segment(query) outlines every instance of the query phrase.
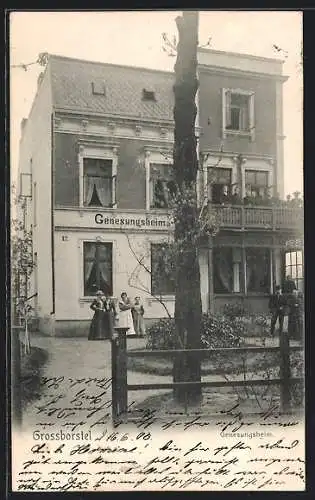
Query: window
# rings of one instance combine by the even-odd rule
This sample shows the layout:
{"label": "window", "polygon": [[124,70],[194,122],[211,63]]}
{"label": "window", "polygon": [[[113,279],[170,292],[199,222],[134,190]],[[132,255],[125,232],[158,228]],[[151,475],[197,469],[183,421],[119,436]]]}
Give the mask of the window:
{"label": "window", "polygon": [[146,101],[156,101],[155,92],[153,90],[143,89],[142,94],[142,99]]}
{"label": "window", "polygon": [[270,291],[271,265],[270,267],[270,249],[266,248],[260,248],[246,248],[246,286],[248,292],[258,292],[269,293]]}
{"label": "window", "polygon": [[228,247],[218,247],[213,249],[213,275],[214,293],[233,293],[233,266],[232,249]]}
{"label": "window", "polygon": [[176,184],[172,179],[172,175],[173,171],[172,166],[168,164],[150,164],[150,208],[169,208],[172,197],[175,195],[176,189]]}
{"label": "window", "polygon": [[268,171],[262,171],[246,170],[245,175],[246,195],[253,197],[260,197],[265,198],[268,194]]}
{"label": "window", "polygon": [[297,250],[295,251],[290,251],[285,253],[285,276],[290,275],[292,279],[295,283],[298,290],[303,292],[304,281],[303,270],[303,256],[301,250]]}
{"label": "window", "polygon": [[112,160],[107,159],[87,158],[83,158],[83,173],[84,177],[83,192],[83,202],[84,206],[99,207],[97,206],[111,207],[115,204],[116,190],[116,177],[113,173],[112,164]]}
{"label": "window", "polygon": [[154,295],[171,295],[175,294],[175,265],[174,260],[167,244],[151,244],[151,293]]}
{"label": "window", "polygon": [[105,293],[111,295],[113,294],[112,285],[112,243],[88,242],[83,242],[84,268],[84,296],[90,296],[94,295],[96,291],[100,289]]}
{"label": "window", "polygon": [[232,195],[231,190],[232,186],[231,182],[232,174],[232,170],[228,168],[221,168],[209,168],[208,177],[208,194],[209,198],[212,202],[217,204],[222,203],[228,199]]}
{"label": "window", "polygon": [[223,89],[223,134],[230,131],[247,133],[252,135],[254,126],[254,96],[253,92],[237,90]]}
{"label": "window", "polygon": [[32,197],[32,174],[26,173],[21,173],[20,176],[20,196],[30,198]]}
{"label": "window", "polygon": [[95,81],[93,82],[92,83],[92,94],[95,95],[101,95],[105,96],[106,93],[105,84],[103,81]]}

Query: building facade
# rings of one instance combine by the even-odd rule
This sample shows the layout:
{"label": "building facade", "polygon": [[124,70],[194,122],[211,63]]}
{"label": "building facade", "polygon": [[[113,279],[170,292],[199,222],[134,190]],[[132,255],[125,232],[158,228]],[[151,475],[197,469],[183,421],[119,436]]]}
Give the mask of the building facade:
{"label": "building facade", "polygon": [[[172,217],[168,201],[173,186],[171,173],[173,140],[173,73],[90,62],[51,55],[45,71],[39,78],[37,93],[28,120],[23,122],[20,146],[20,164],[21,184],[28,185],[29,195],[26,210],[26,222],[32,229],[35,266],[29,294],[36,293],[34,306],[42,329],[57,334],[86,334],[91,315],[89,306],[97,288],[117,298],[124,290],[130,297],[141,296],[148,321],[174,313],[174,281],[170,266],[164,266],[165,252],[161,250],[172,240]],[[295,256],[295,268],[285,255],[288,251],[287,242],[301,236],[301,210],[272,206],[269,198],[283,193],[282,85],[285,80],[279,61],[201,49],[199,55],[196,134],[198,138],[199,169],[198,184],[198,201],[220,221],[220,230],[216,236],[205,239],[199,251],[202,305],[204,311],[218,311],[227,303],[240,301],[251,310],[265,310],[268,296],[276,283],[280,283],[287,268],[296,280],[303,280],[302,261]],[[301,255],[298,248],[291,252]]]}

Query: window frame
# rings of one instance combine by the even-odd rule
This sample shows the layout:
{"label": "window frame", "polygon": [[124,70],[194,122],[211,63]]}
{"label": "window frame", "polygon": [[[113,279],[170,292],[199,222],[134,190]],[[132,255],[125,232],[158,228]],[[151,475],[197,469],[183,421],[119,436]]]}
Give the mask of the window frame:
{"label": "window frame", "polygon": [[[304,272],[304,257],[303,252],[302,250],[297,248],[298,249],[288,249],[284,251],[284,267],[283,265],[284,279],[287,275],[291,275],[292,279],[295,283],[298,290],[303,292],[304,290],[304,279],[305,281]],[[298,267],[301,266],[302,270],[302,276],[298,278]],[[300,253],[301,255],[301,264],[298,264],[297,254]],[[290,264],[287,264],[286,259],[286,255],[290,255]],[[296,273],[296,277],[294,279],[292,272],[292,268],[295,268]],[[295,254],[295,264],[293,263],[292,265],[292,254]],[[302,287],[300,289],[299,285],[299,281],[300,282],[302,283]]]}
{"label": "window frame", "polygon": [[[207,199],[211,201],[211,202],[215,204],[219,204],[221,202],[214,202],[213,199],[212,186],[217,185],[217,186],[221,185],[222,187],[226,185],[228,186],[229,190],[228,196],[231,196],[233,188],[234,183],[233,182],[233,168],[230,166],[222,166],[220,165],[219,167],[211,165],[208,165],[207,168],[206,183],[207,181]],[[215,182],[211,182],[211,171],[215,171],[216,175],[218,172],[218,170],[222,170],[229,171],[230,180],[230,184],[223,184]]]}
{"label": "window frame", "polygon": [[158,152],[156,146],[149,146],[149,145],[144,148],[144,163],[146,180],[145,207],[146,211],[156,210],[161,211],[167,211],[167,209],[159,208],[155,209],[151,208],[151,185],[150,181],[151,177],[151,164],[159,165],[160,164],[172,166],[173,165],[172,152],[169,148],[165,148],[165,153],[163,154],[160,149]]}
{"label": "window frame", "polygon": [[[118,156],[118,145],[106,145],[102,144],[98,145],[92,145],[83,143],[79,145],[79,153],[78,157],[79,165],[80,186],[79,193],[79,207],[82,209],[109,209],[107,208],[116,209],[117,207],[117,178]],[[111,206],[102,206],[89,207],[84,204],[84,159],[89,159],[112,160],[112,202]]]}
{"label": "window frame", "polygon": [[[149,208],[153,210],[169,210],[170,206],[162,207],[157,207],[153,206],[154,196],[154,183],[152,177],[152,171],[155,165],[159,167],[172,168],[172,163],[162,162],[150,162],[149,175]],[[169,182],[174,179],[172,179],[166,180],[168,179],[163,177],[161,180],[165,183]],[[168,200],[165,201],[168,203]]]}
{"label": "window frame", "polygon": [[21,174],[20,172],[20,177],[19,196],[20,196],[24,198],[32,198],[32,173],[30,173],[22,172]]}
{"label": "window frame", "polygon": [[150,285],[151,293],[153,297],[173,297],[175,296],[176,288],[175,290],[176,284],[175,277],[173,278],[174,280],[174,289],[172,292],[167,290],[163,291],[158,290],[154,290],[153,275],[153,247],[158,247],[165,246],[169,245],[169,243],[157,242],[150,242],[150,262],[151,276]]}
{"label": "window frame", "polygon": [[[259,191],[260,187],[265,189],[265,197],[268,193],[269,188],[270,190],[270,170],[265,170],[250,168],[245,168],[244,174],[245,192],[245,196],[249,187],[247,186],[251,186],[251,192],[250,196],[252,196],[252,193],[253,189],[252,188],[256,189]],[[257,184],[257,180],[255,184],[250,184],[246,182],[246,175],[248,174],[254,174],[256,178],[258,173],[259,174],[265,174],[266,176],[266,182],[265,186]]]}
{"label": "window frame", "polygon": [[[262,247],[254,246],[245,246],[245,257],[244,266],[245,274],[244,272],[246,284],[245,282],[246,295],[258,295],[256,294],[266,295],[270,294],[272,287],[272,282],[273,278],[272,271],[272,261],[271,248],[266,246],[260,246]],[[248,267],[247,264],[248,260],[248,255],[249,251],[261,251],[261,249],[265,251],[268,258],[268,263],[267,261],[268,269],[268,281],[266,285],[266,290],[249,290],[249,283],[247,284]]]}
{"label": "window frame", "polygon": [[83,239],[85,240],[81,240],[80,250],[80,265],[81,287],[81,300],[85,300],[89,301],[95,297],[95,295],[85,295],[85,280],[84,276],[85,268],[85,244],[107,245],[111,245],[111,295],[112,297],[114,292],[115,286],[114,279],[115,275],[114,270],[114,256],[115,250],[114,241],[110,240],[92,239],[94,240]]}
{"label": "window frame", "polygon": [[[239,89],[233,88],[222,88],[222,136],[224,140],[228,135],[238,135],[245,136],[249,137],[251,141],[255,141],[255,95],[253,91]],[[248,96],[248,130],[244,129],[236,129],[228,128],[227,119],[227,114],[228,100],[232,94],[244,96]]]}
{"label": "window frame", "polygon": [[[116,189],[114,184],[116,183],[116,175],[113,175],[113,159],[96,158],[86,157],[83,160],[83,201],[84,207],[93,208],[112,208],[113,205],[115,205],[116,201],[115,199],[116,193],[115,194]],[[87,177],[92,177],[94,178],[110,180],[111,188],[111,200],[110,204],[106,205],[102,205],[100,200],[100,205],[87,205],[85,198],[85,183]],[[110,175],[88,175],[84,172],[86,167],[85,163],[90,160],[109,161],[111,162],[110,169]]]}

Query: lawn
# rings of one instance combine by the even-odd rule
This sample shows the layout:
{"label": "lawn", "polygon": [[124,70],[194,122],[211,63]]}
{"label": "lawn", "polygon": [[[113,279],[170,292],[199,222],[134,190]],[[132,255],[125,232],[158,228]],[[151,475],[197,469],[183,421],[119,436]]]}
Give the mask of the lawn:
{"label": "lawn", "polygon": [[[209,358],[202,361],[201,370],[201,375],[210,375],[233,374],[244,370],[244,365],[247,372],[252,372],[257,370],[262,371],[273,368],[279,367],[279,355],[270,353],[254,354],[241,354],[232,352],[225,354],[217,354],[213,353],[212,359]],[[165,357],[153,357],[155,356],[145,357],[140,356],[134,357],[128,357],[127,365],[128,369],[137,372],[163,376],[172,375],[173,365],[172,358],[166,354]]]}

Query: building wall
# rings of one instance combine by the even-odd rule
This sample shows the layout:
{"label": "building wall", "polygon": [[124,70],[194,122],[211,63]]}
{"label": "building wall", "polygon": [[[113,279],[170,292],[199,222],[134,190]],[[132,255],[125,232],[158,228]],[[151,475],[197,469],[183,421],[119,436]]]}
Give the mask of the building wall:
{"label": "building wall", "polygon": [[[29,291],[30,295],[37,292],[37,312],[40,319],[53,313],[52,280],[51,224],[51,153],[52,149],[51,132],[51,124],[52,100],[48,69],[39,87],[28,119],[23,129],[20,146],[19,172],[31,172],[33,186],[32,201],[29,205],[29,211],[28,216],[33,228],[33,250],[37,255],[37,273],[35,270],[32,282],[32,289]],[[36,189],[33,188],[36,183]]]}
{"label": "building wall", "polygon": [[[157,318],[165,315],[165,311],[159,302],[151,296],[151,276],[144,268],[139,265],[130,248],[125,234],[121,232],[97,229],[93,230],[57,230],[55,236],[56,299],[56,320],[89,320],[93,315],[90,309],[91,297],[84,297],[83,278],[83,241],[90,241],[111,242],[113,246],[112,266],[113,276],[113,296],[117,299],[124,290],[132,298],[140,294],[143,301],[147,318]],[[164,242],[167,235],[162,233],[156,234],[129,234],[130,244],[134,252],[140,257],[145,254],[144,264],[150,267],[150,243]],[[171,315],[173,315],[174,298],[165,297],[165,302]]]}
{"label": "building wall", "polygon": [[[141,209],[145,208],[145,185],[146,179],[145,168],[143,164],[140,160],[143,153],[143,143],[136,139],[114,139],[117,144],[118,155],[117,176],[117,207],[124,209]],[[56,206],[65,206],[74,207],[79,206],[79,154],[80,142],[83,138],[83,135],[56,132],[55,137],[55,202]]]}
{"label": "building wall", "polygon": [[254,104],[255,114],[255,140],[251,142],[250,138],[239,135],[228,135],[223,142],[225,151],[229,151],[246,155],[246,153],[276,156],[276,85],[275,81],[261,78],[252,78],[245,76],[233,76],[208,72],[201,68],[199,72],[200,84],[200,88],[199,92],[201,105],[199,119],[202,130],[200,141],[200,146],[201,150],[219,150],[222,143],[222,88],[239,89],[254,92],[255,96]]}

